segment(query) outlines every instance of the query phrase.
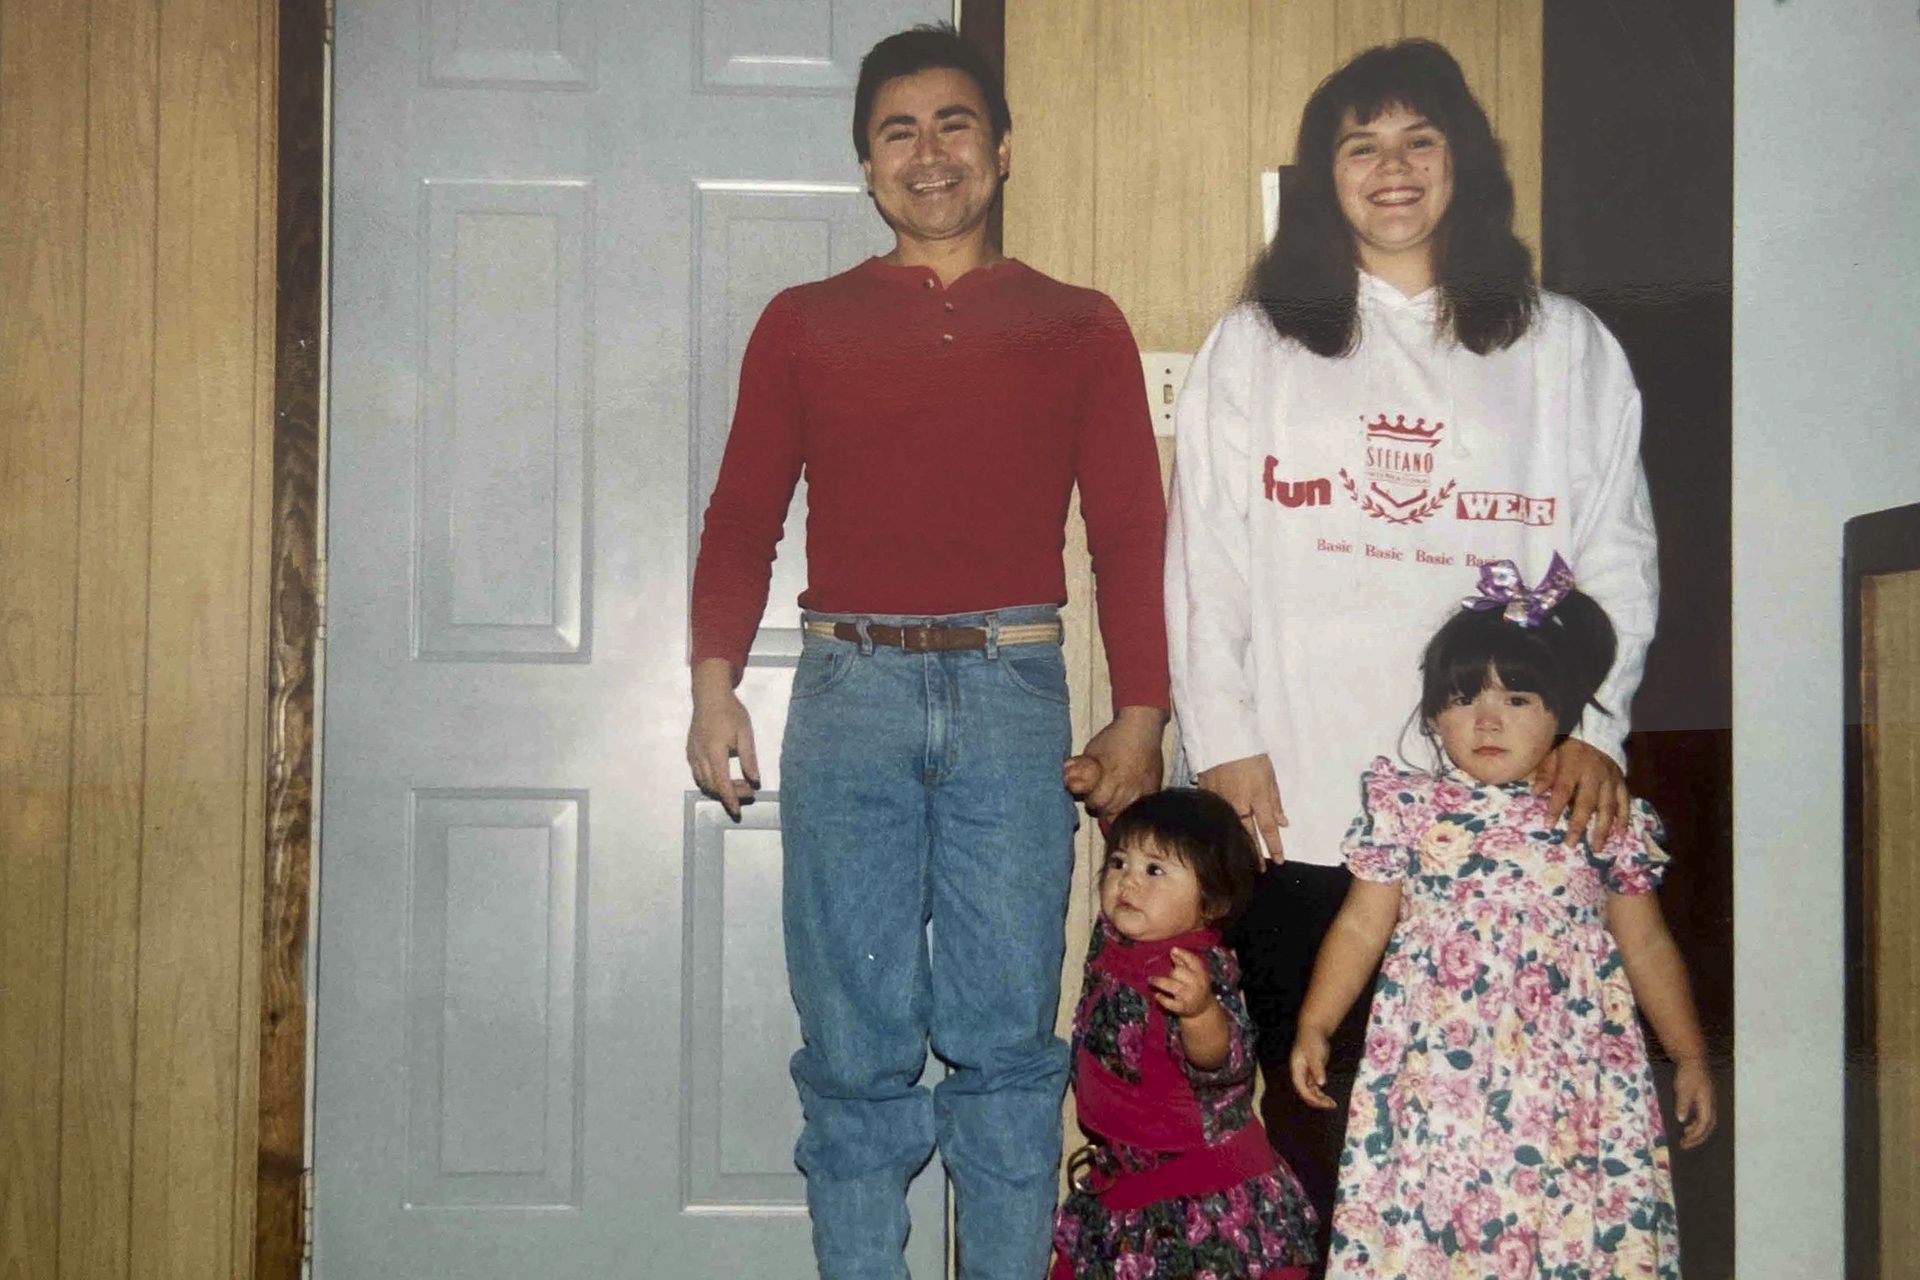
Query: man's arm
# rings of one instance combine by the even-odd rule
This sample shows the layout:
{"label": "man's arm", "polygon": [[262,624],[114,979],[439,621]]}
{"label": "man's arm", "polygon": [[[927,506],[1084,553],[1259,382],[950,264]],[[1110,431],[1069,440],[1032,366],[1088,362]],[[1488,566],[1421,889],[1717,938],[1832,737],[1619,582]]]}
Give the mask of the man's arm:
{"label": "man's arm", "polygon": [[[686,754],[695,783],[722,802],[733,817],[758,788],[759,775],[749,714],[734,692],[766,602],[772,563],[801,467],[800,412],[793,373],[794,321],[791,299],[781,294],[763,313],[744,353],[736,411],[716,485],[708,506],[692,582],[690,623],[692,705]],[[733,779],[731,760],[737,755],[745,778]]]}
{"label": "man's arm", "polygon": [[1080,795],[1088,810],[1104,817],[1117,813],[1140,796],[1158,789],[1163,777],[1161,739],[1168,712],[1158,707],[1135,706],[1118,708],[1109,724],[1089,739],[1078,760],[1092,760],[1097,766],[1092,775],[1098,780],[1083,791],[1074,786],[1072,770],[1076,762],[1069,762],[1069,789]]}
{"label": "man's arm", "polygon": [[[686,752],[693,778],[702,791],[719,799],[731,817],[739,818],[741,804],[751,800],[759,786],[760,778],[749,713],[734,691],[739,674],[725,658],[708,658],[694,665],[692,672],[692,710]],[[733,779],[731,761],[736,755],[740,761],[742,779]]]}
{"label": "man's arm", "polygon": [[1086,743],[1083,753],[1100,763],[1100,780],[1085,798],[1089,810],[1109,815],[1162,783],[1161,739],[1169,702],[1162,589],[1166,507],[1138,353],[1123,317],[1109,302],[1095,335],[1076,460],[1076,474],[1096,585],[1096,609],[1112,679],[1114,719]]}

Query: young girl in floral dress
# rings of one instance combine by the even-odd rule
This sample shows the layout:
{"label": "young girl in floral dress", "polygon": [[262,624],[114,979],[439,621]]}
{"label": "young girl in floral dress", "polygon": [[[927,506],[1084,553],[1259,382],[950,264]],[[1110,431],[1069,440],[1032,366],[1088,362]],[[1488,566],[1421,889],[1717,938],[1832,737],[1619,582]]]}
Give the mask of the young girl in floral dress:
{"label": "young girl in floral dress", "polygon": [[1289,1063],[1295,1088],[1310,1105],[1333,1107],[1324,1090],[1329,1036],[1384,954],[1351,1104],[1333,1223],[1328,1276],[1522,1280],[1680,1276],[1668,1148],[1635,1002],[1676,1062],[1675,1095],[1683,1148],[1703,1142],[1714,1126],[1714,1093],[1685,968],[1653,894],[1667,864],[1657,817],[1642,800],[1602,850],[1569,838],[1528,783],[1554,743],[1576,726],[1614,658],[1613,628],[1556,555],[1546,581],[1529,591],[1509,561],[1482,568],[1480,592],[1435,635],[1423,655],[1422,728],[1437,748],[1434,772],[1405,771],[1378,757],[1363,778],[1365,809],[1344,842],[1354,884],[1320,951]]}
{"label": "young girl in floral dress", "polygon": [[[1294,1175],[1274,1154],[1252,1107],[1253,1031],[1238,985],[1238,969],[1219,932],[1249,901],[1262,860],[1231,806],[1210,792],[1176,788],[1144,797],[1119,814],[1107,833],[1107,856],[1099,887],[1101,913],[1089,952],[1074,1031],[1073,1084],[1080,1123],[1093,1140],[1072,1161],[1074,1187],[1056,1216],[1054,1280],[1302,1279],[1313,1259],[1313,1214]],[[1084,756],[1069,764],[1069,787],[1084,789],[1074,771],[1096,767]]]}

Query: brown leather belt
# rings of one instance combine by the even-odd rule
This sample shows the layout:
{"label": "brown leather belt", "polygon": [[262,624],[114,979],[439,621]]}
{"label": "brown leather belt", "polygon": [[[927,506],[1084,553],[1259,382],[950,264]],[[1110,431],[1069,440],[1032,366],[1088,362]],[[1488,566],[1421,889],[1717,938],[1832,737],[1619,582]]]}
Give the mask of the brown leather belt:
{"label": "brown leather belt", "polygon": [[[867,624],[867,638],[876,645],[916,652],[930,652],[986,649],[990,631],[986,627],[925,625],[901,627],[876,622]],[[1058,621],[1004,626],[998,627],[997,644],[1003,646],[1042,643],[1060,643],[1063,631]],[[844,622],[807,622],[804,629],[808,633],[855,643],[861,640],[859,624]]]}

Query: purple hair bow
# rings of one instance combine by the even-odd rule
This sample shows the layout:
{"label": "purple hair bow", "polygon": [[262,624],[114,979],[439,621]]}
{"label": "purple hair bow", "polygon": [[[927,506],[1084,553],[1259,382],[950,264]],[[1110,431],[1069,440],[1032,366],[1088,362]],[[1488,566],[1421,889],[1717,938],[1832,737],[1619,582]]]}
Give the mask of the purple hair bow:
{"label": "purple hair bow", "polygon": [[1463,607],[1481,611],[1501,609],[1507,621],[1526,628],[1538,627],[1575,586],[1572,570],[1556,551],[1545,575],[1536,587],[1528,589],[1517,565],[1511,560],[1498,560],[1481,564],[1477,589],[1479,594],[1462,599]]}

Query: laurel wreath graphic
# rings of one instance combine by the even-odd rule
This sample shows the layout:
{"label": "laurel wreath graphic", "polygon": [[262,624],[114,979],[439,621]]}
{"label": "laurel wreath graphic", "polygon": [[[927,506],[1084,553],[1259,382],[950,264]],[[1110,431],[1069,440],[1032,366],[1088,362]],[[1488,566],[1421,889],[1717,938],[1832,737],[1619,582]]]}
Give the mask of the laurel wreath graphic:
{"label": "laurel wreath graphic", "polygon": [[1417,524],[1439,511],[1455,489],[1458,480],[1451,479],[1433,495],[1405,514],[1397,514],[1381,506],[1371,496],[1362,494],[1345,468],[1341,468],[1338,473],[1346,491],[1365,513],[1393,524]]}

